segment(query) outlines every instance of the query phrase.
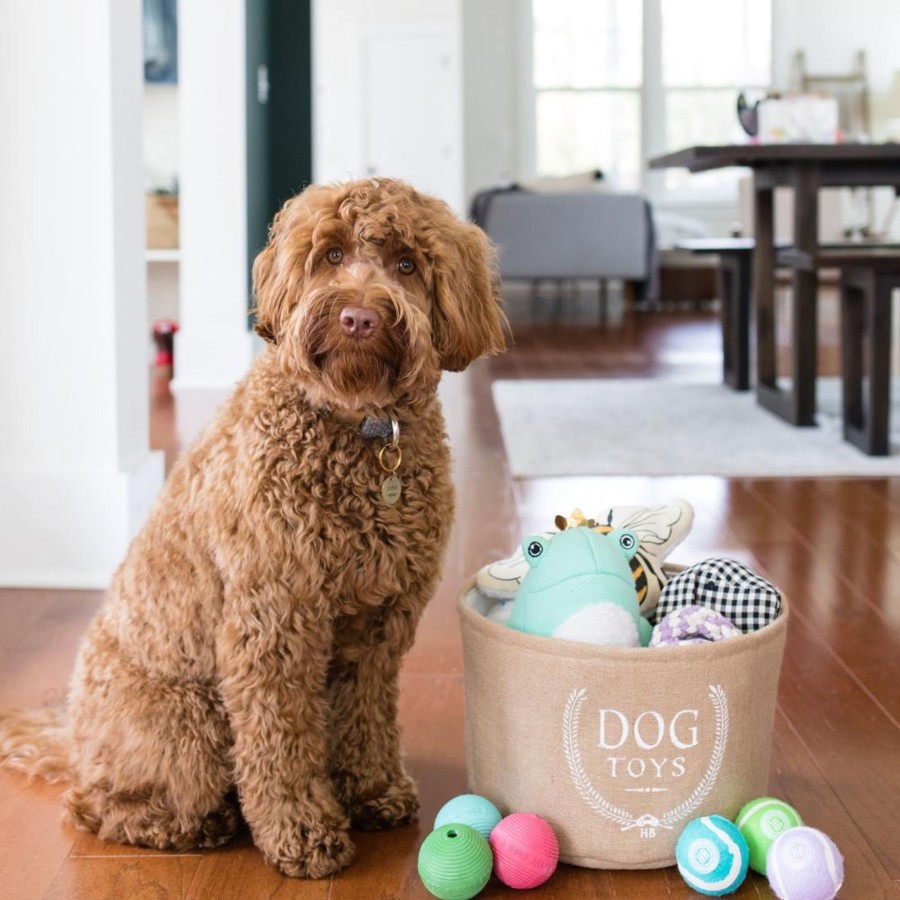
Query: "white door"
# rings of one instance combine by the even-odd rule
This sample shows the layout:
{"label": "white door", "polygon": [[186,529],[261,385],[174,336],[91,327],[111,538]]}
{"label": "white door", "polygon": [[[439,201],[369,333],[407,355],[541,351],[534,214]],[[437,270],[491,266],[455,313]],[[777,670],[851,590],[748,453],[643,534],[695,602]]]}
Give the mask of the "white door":
{"label": "white door", "polygon": [[364,124],[363,147],[366,175],[402,178],[423,191],[439,196],[461,213],[464,207],[462,175],[461,83],[459,52],[454,28],[430,25],[369,29],[363,33],[362,63]]}

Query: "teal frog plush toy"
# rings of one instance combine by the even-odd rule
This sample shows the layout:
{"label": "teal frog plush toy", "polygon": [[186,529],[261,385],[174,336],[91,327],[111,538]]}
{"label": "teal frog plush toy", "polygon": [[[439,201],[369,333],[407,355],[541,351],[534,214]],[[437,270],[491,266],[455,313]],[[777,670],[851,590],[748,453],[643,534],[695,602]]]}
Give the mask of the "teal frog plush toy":
{"label": "teal frog plush toy", "polygon": [[634,532],[624,529],[602,534],[587,528],[574,528],[549,537],[537,535],[526,538],[522,544],[525,557],[530,567],[516,596],[507,627],[528,633],[596,644],[630,647],[647,645],[652,632],[651,624],[641,616],[629,561],[638,549],[638,538]]}

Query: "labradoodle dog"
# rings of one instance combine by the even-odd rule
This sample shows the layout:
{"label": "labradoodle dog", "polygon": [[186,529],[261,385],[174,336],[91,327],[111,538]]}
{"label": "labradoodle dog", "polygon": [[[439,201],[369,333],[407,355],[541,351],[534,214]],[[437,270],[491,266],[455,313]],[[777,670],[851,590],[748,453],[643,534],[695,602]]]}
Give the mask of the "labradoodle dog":
{"label": "labradoodle dog", "polygon": [[453,499],[447,441],[436,389],[443,370],[461,370],[477,357],[503,351],[507,325],[500,306],[493,248],[478,227],[458,221],[445,204],[393,179],[305,189],[276,216],[268,244],[253,264],[258,332],[269,343],[217,417],[175,467],[141,534],[134,540],[81,647],[66,710],[0,713],[0,760],[29,774],[69,780],[64,803],[73,822],[105,839],[159,848],[213,847],[230,839],[242,814],[266,860],[290,876],[323,877],[348,864],[354,852],[347,828],[378,829],[408,822],[417,811],[417,792],[401,761],[397,722],[398,669],[438,579],[452,521]]}

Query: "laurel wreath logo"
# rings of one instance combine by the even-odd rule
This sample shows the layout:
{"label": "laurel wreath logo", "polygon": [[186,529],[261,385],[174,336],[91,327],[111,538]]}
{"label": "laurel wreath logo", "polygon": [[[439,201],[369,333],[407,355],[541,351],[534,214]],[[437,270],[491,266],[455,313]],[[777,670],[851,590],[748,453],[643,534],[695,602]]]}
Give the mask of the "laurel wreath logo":
{"label": "laurel wreath logo", "polygon": [[642,837],[655,837],[658,828],[672,829],[677,823],[692,813],[703,801],[717,781],[723,762],[729,734],[729,711],[727,697],[721,685],[709,685],[708,689],[715,713],[715,740],[708,767],[693,793],[683,802],[660,817],[645,813],[637,817],[607,801],[596,789],[585,769],[578,740],[582,706],[587,694],[586,688],[575,689],[569,694],[563,714],[563,736],[564,752],[574,786],[586,804],[601,816],[619,826],[621,831],[640,828]]}

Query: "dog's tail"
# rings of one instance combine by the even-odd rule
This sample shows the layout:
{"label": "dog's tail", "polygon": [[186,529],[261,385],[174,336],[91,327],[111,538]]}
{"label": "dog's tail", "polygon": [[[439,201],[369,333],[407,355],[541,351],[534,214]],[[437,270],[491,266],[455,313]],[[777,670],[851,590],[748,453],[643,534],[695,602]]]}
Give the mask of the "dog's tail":
{"label": "dog's tail", "polygon": [[0,709],[0,767],[10,768],[23,773],[31,779],[40,778],[51,783],[67,779],[70,769],[68,732],[65,707],[55,707],[33,710]]}

